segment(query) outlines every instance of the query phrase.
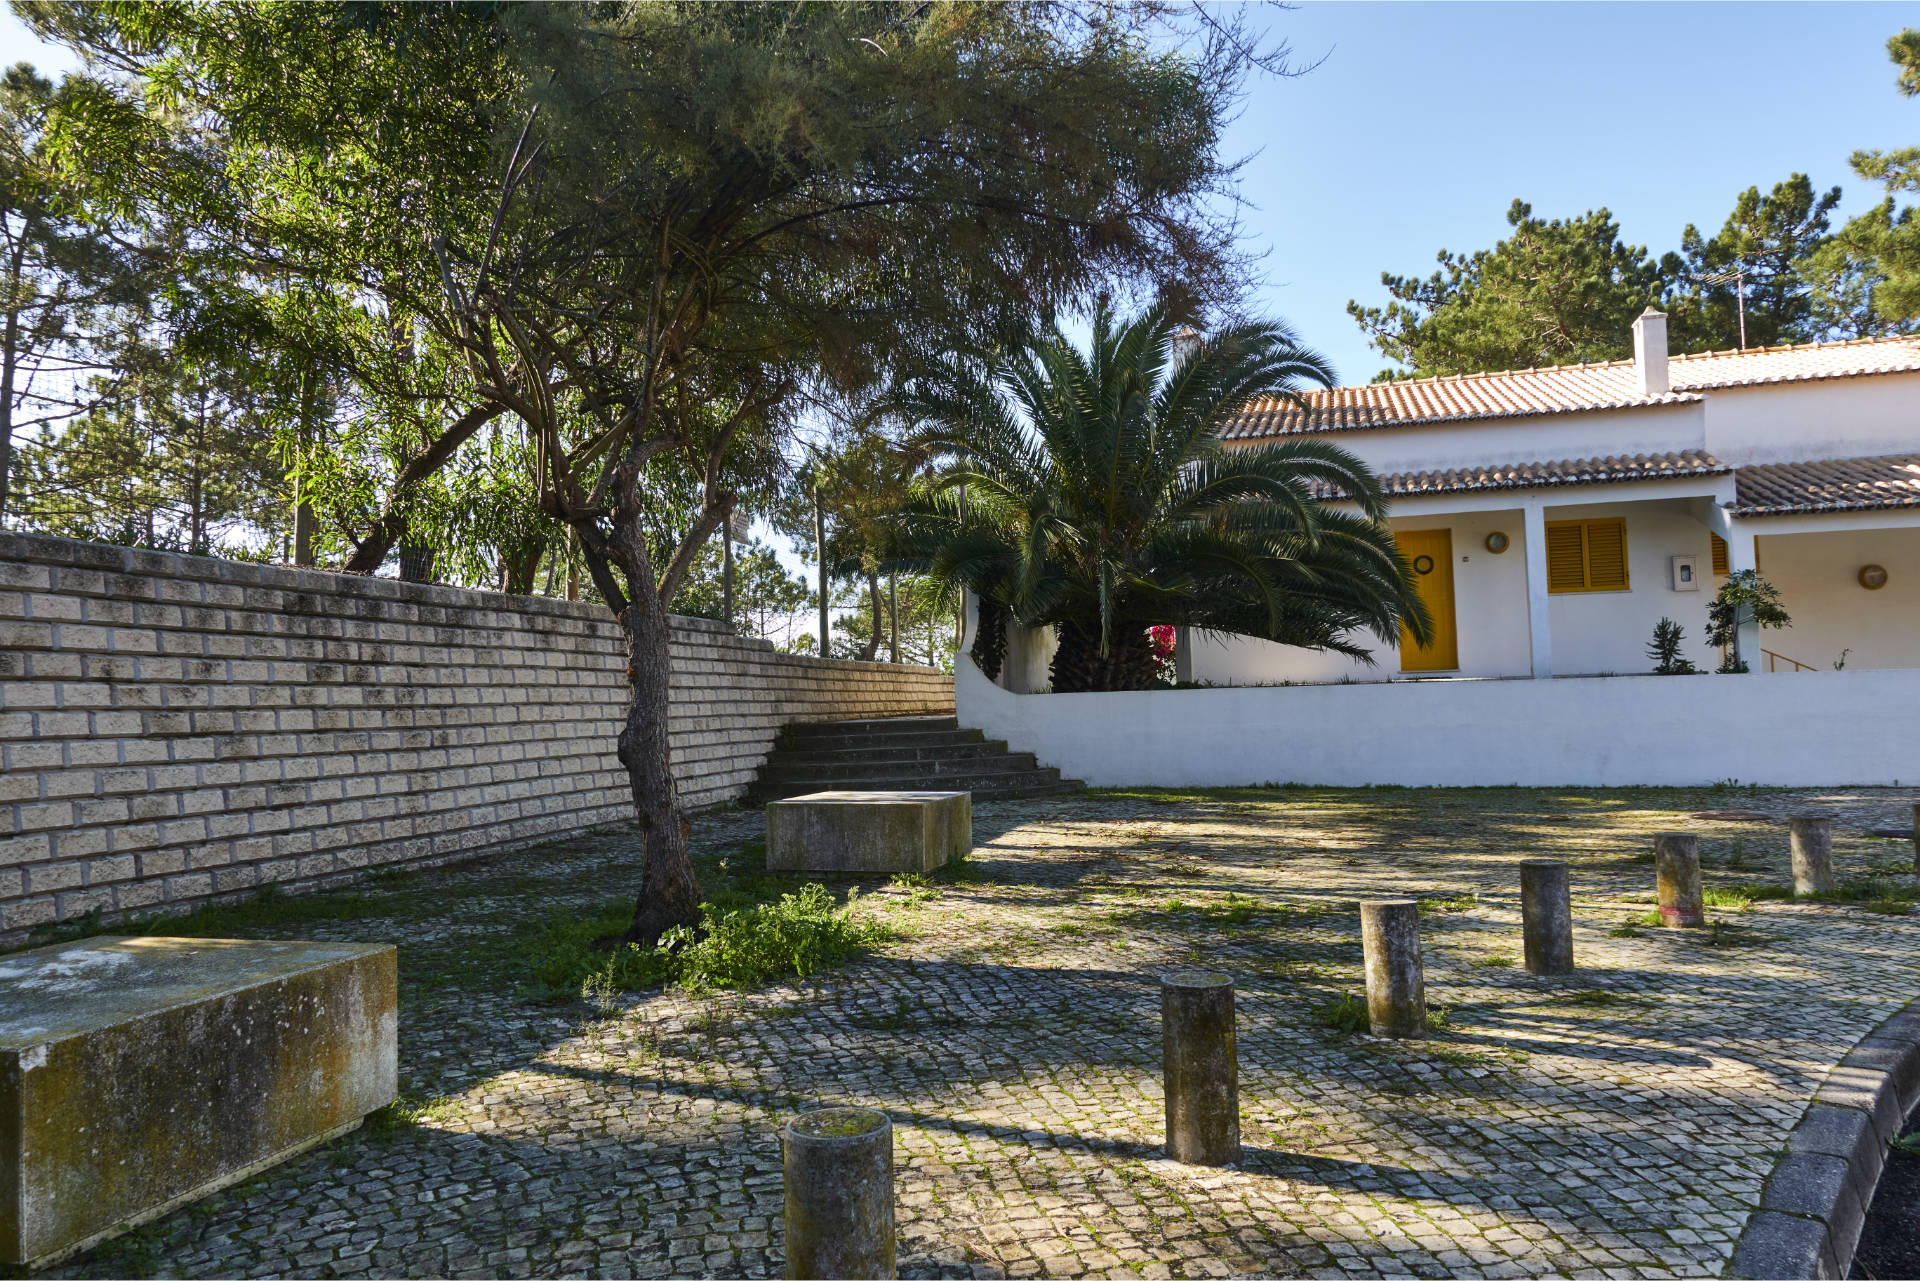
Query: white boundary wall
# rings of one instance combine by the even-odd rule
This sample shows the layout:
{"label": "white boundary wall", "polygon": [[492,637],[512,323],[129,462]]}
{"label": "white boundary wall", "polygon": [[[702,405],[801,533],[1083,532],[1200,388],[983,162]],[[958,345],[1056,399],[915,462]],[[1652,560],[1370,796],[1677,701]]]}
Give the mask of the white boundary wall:
{"label": "white boundary wall", "polygon": [[1015,694],[989,682],[962,650],[955,668],[959,722],[1090,785],[1192,787],[1294,782],[1319,785],[1524,786],[1702,785],[1728,779],[1763,785],[1911,785],[1920,781],[1920,669],[1824,671],[1784,675],[1473,680],[1084,694]]}

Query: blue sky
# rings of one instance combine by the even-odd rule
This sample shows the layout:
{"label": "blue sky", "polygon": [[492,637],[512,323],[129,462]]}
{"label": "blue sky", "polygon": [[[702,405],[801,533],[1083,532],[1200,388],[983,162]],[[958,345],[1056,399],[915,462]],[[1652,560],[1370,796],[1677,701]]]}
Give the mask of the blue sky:
{"label": "blue sky", "polygon": [[1852,179],[1845,160],[1855,148],[1920,144],[1920,101],[1900,97],[1884,42],[1904,26],[1920,26],[1920,4],[1422,4],[1306,3],[1294,11],[1252,10],[1252,18],[1322,65],[1301,78],[1258,82],[1227,140],[1230,155],[1257,154],[1242,175],[1247,245],[1266,252],[1260,301],[1331,358],[1345,382],[1366,382],[1384,363],[1343,309],[1350,298],[1383,303],[1380,272],[1427,275],[1438,250],[1486,248],[1502,236],[1511,199],[1526,198],[1541,216],[1567,216],[1602,206],[1612,210],[1629,240],[1659,253],[1676,247],[1687,222],[1717,230],[1741,190],[1805,171],[1820,189],[1843,185],[1842,213],[1872,206],[1878,189]]}

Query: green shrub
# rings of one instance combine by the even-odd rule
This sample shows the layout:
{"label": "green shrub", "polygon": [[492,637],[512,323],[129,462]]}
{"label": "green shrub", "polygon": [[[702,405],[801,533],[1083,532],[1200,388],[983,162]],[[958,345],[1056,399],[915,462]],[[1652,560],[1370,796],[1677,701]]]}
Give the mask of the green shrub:
{"label": "green shrub", "polygon": [[557,915],[547,922],[529,949],[531,968],[530,994],[537,999],[565,1001],[585,999],[608,1010],[619,993],[649,989],[671,982],[693,990],[749,986],[779,977],[804,975],[862,952],[881,932],[876,926],[851,920],[852,896],[844,907],[836,904],[823,885],[810,883],[773,901],[735,906],[742,896],[737,892],[718,892],[702,909],[702,925],[669,930],[655,948],[622,943],[609,951],[594,951],[594,940],[620,933],[631,920],[631,903],[618,902],[585,916]]}
{"label": "green shrub", "polygon": [[659,951],[666,954],[674,980],[693,989],[747,986],[782,976],[804,977],[823,966],[845,960],[863,950],[875,937],[875,928],[851,921],[852,896],[846,906],[836,906],[823,885],[812,882],[774,902],[729,912],[704,907],[701,931],[679,927],[662,938]]}

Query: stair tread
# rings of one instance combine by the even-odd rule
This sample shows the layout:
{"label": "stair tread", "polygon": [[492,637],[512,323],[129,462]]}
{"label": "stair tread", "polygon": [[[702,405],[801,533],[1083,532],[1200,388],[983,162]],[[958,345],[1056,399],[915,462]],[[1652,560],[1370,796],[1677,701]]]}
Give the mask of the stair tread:
{"label": "stair tread", "polygon": [[966,790],[982,800],[1046,795],[1075,790],[1085,784],[1061,778],[1056,768],[1039,765],[1032,752],[1014,752],[1004,740],[987,740],[981,730],[962,728],[953,716],[914,716],[813,723],[786,727],[781,746],[768,756],[748,793],[760,802],[822,791]]}

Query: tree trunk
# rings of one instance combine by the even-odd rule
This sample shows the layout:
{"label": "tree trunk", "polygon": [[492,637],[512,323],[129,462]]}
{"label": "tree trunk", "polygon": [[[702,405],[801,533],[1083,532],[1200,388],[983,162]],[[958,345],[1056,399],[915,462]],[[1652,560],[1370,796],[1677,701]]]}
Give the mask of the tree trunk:
{"label": "tree trunk", "polygon": [[1145,626],[1118,624],[1109,639],[1108,654],[1100,655],[1100,629],[1068,623],[1057,626],[1058,647],[1051,663],[1051,688],[1054,693],[1145,690],[1155,686],[1157,673],[1149,635]]}
{"label": "tree trunk", "polygon": [[889,645],[891,662],[898,665],[901,661],[898,609],[897,574],[889,574]]}
{"label": "tree trunk", "polygon": [[[629,699],[624,724],[617,738],[617,756],[628,775],[642,848],[640,884],[632,922],[625,934],[599,942],[606,945],[628,942],[650,948],[668,928],[699,923],[702,896],[689,856],[689,828],[679,811],[671,766],[669,728],[670,634],[666,604],[662,599],[637,513],[617,518],[612,537],[603,539],[588,527],[576,527],[589,574],[615,613],[626,641]],[[625,594],[610,570],[616,562],[626,580]]]}
{"label": "tree trunk", "polygon": [[628,773],[643,846],[641,877],[634,918],[623,940],[651,947],[666,930],[678,925],[698,923],[702,896],[689,858],[688,828],[679,811],[670,763],[669,720],[670,640],[666,609],[649,584],[636,586],[635,598],[620,619],[627,638],[630,697],[625,724],[618,738],[618,756]]}

